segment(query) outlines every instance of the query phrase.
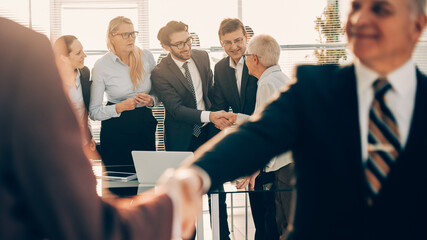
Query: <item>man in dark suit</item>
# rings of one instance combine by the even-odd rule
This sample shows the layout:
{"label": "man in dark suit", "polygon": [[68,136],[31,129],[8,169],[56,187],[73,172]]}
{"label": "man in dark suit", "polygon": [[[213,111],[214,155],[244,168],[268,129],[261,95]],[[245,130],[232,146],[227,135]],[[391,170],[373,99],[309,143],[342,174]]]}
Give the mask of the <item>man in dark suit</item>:
{"label": "man in dark suit", "polygon": [[187,238],[194,230],[194,219],[199,212],[198,208],[194,208],[194,203],[189,201],[192,197],[188,189],[195,187],[184,176],[175,179],[167,175],[158,193],[120,200],[116,199],[103,200],[96,194],[96,180],[89,161],[83,153],[81,134],[77,120],[62,88],[62,82],[55,63],[51,45],[47,38],[7,19],[0,18],[0,29],[7,30],[8,34],[0,35],[0,110],[2,114],[0,121],[0,240],[37,239],[160,239],[169,240],[173,237],[179,237],[178,233],[182,230]]}
{"label": "man in dark suit", "polygon": [[[200,152],[196,152],[196,160],[194,164],[208,173],[213,187],[238,177],[250,174],[266,164],[275,155],[292,150],[295,163],[297,195],[292,239],[427,239],[425,228],[427,224],[427,176],[425,172],[427,165],[425,150],[427,146],[427,77],[418,70],[411,58],[414,49],[426,25],[426,0],[352,0],[346,27],[349,45],[356,58],[355,64],[347,67],[328,65],[299,67],[296,72],[297,82],[265,108],[263,112],[220,141],[216,139],[202,147]],[[203,184],[209,184],[209,179],[204,179]]]}
{"label": "man in dark suit", "polygon": [[209,56],[206,51],[194,50],[191,49],[192,39],[187,25],[181,22],[174,21],[170,21],[167,25],[161,28],[157,36],[163,48],[169,52],[168,56],[164,58],[153,70],[151,76],[153,86],[160,99],[163,103],[166,111],[165,122],[165,147],[167,151],[194,151],[201,145],[206,142],[208,135],[208,130],[207,123],[211,122],[219,126],[230,125],[227,119],[222,118],[224,112],[210,112],[211,106],[210,97],[213,85]]}

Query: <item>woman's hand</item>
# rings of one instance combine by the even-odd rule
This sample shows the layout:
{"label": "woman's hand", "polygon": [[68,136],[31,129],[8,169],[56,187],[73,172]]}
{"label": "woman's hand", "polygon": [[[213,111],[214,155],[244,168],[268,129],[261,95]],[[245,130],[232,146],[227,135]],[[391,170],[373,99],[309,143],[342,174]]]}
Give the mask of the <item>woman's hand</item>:
{"label": "woman's hand", "polygon": [[134,110],[136,106],[137,102],[136,102],[135,98],[128,98],[120,103],[116,104],[116,112],[119,113],[124,112],[122,111]]}
{"label": "woman's hand", "polygon": [[144,93],[137,93],[135,99],[138,105],[150,107],[153,107],[154,105],[154,101],[152,97],[148,94],[143,92]]}

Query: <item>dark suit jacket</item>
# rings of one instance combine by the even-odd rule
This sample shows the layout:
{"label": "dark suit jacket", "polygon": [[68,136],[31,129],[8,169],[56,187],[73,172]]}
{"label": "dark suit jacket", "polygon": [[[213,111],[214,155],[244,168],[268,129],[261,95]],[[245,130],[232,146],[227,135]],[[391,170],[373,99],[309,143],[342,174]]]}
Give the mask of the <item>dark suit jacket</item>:
{"label": "dark suit jacket", "polygon": [[84,102],[87,112],[89,112],[90,94],[92,81],[90,81],[90,69],[89,71],[88,67],[85,66],[81,69],[79,69],[81,74],[80,78],[82,89],[82,93]]}
{"label": "dark suit jacket", "polygon": [[255,109],[257,86],[257,78],[248,74],[248,69],[245,63],[243,69],[241,85],[241,93],[239,96],[235,74],[235,70],[229,66],[230,57],[226,57],[221,60],[215,65],[214,76],[214,92],[212,100],[212,110],[216,111],[223,110],[228,112],[230,106],[235,113],[242,113],[247,115],[251,115]]}
{"label": "dark suit jacket", "polygon": [[297,181],[297,197],[293,239],[427,239],[427,203],[427,153],[427,77],[417,72],[417,89],[413,119],[407,144],[389,175],[373,207],[368,208],[365,198],[366,194],[365,178],[363,174],[356,84],[354,66],[342,68],[335,66],[302,66],[297,69],[297,83],[264,109],[258,122],[249,122],[241,126],[238,131],[227,136],[214,147],[202,155],[195,164],[207,171],[215,187],[224,182],[241,176],[248,175],[265,165],[272,157],[288,150],[293,151]]}
{"label": "dark suit jacket", "polygon": [[[170,54],[167,57],[163,58],[161,62],[155,67],[151,74],[151,78],[154,89],[158,96],[165,106],[165,148],[169,151],[180,151],[187,150],[190,144],[194,124],[201,123],[200,117],[202,110],[197,110],[190,87],[185,77],[172,58]],[[211,103],[208,97],[213,87],[209,56],[206,51],[192,50],[192,58],[196,65],[201,77],[203,92],[203,97],[207,111],[211,108]]]}
{"label": "dark suit jacket", "polygon": [[7,29],[8,34],[0,34],[0,110],[2,114],[0,124],[0,240],[39,239],[162,239],[167,240],[171,239],[172,213],[172,201],[164,194],[153,199],[147,198],[142,204],[135,199],[134,206],[128,207],[116,200],[105,201],[96,194],[96,182],[90,163],[83,153],[79,126],[64,92],[59,74],[56,67],[50,42],[45,36],[34,32],[9,20],[0,18],[0,29]]}

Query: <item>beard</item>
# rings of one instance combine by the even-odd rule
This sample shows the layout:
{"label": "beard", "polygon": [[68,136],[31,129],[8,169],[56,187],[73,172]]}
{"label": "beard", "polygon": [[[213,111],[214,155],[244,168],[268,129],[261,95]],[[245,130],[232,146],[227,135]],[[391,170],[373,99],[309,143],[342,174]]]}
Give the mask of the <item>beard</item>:
{"label": "beard", "polygon": [[181,50],[175,51],[175,50],[171,48],[171,52],[170,50],[171,55],[172,55],[177,59],[184,61],[189,60],[191,57],[191,49],[185,50]]}

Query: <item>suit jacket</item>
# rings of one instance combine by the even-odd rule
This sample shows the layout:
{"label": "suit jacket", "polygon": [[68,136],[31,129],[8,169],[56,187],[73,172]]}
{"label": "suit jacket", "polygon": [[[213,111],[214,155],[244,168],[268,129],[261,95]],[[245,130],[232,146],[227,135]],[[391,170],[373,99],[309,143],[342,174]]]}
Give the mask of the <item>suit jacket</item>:
{"label": "suit jacket", "polygon": [[245,62],[243,69],[241,85],[241,92],[239,95],[235,73],[235,69],[231,68],[229,64],[230,60],[229,56],[219,61],[215,66],[214,75],[214,92],[212,100],[212,110],[218,111],[223,110],[228,112],[229,108],[231,107],[234,113],[242,113],[250,116],[254,111],[255,107],[257,88],[257,78],[248,74],[248,69]]}
{"label": "suit jacket", "polygon": [[272,157],[288,150],[293,150],[297,183],[296,211],[291,239],[427,239],[427,217],[427,175],[425,171],[427,167],[427,155],[425,151],[427,144],[427,77],[417,71],[417,89],[413,117],[407,144],[390,173],[373,207],[368,207],[366,200],[366,186],[362,163],[357,94],[354,66],[341,68],[337,66],[302,66],[297,69],[297,83],[281,94],[279,98],[266,107],[258,121],[245,123],[234,133],[227,136],[212,149],[208,149],[195,163],[208,173],[213,183],[212,187],[241,176],[248,175],[265,165]]}
{"label": "suit jacket", "polygon": [[83,153],[81,141],[81,135],[77,121],[62,88],[62,82],[56,67],[50,42],[45,36],[34,32],[12,21],[0,17],[0,29],[7,29],[9,33],[0,35],[0,109],[3,115],[0,119],[0,240],[35,239],[160,239],[167,240],[171,239],[172,213],[172,201],[165,194],[153,198],[135,199],[133,207],[113,199],[107,202],[99,197],[96,192],[96,181],[90,163]]}
{"label": "suit jacket", "polygon": [[[172,58],[170,54],[167,57],[163,58],[161,62],[155,67],[151,74],[151,78],[154,89],[158,96],[165,106],[165,148],[169,151],[183,151],[187,150],[190,144],[194,124],[201,124],[200,116],[202,111],[198,110],[193,98],[190,86],[187,80]],[[213,86],[212,77],[212,72],[210,68],[210,62],[208,52],[197,50],[192,50],[192,58],[196,65],[201,77],[203,92],[203,99],[205,103],[206,110],[211,109],[211,102],[209,98]]]}
{"label": "suit jacket", "polygon": [[88,67],[84,66],[82,69],[78,69],[80,70],[80,78],[82,89],[82,93],[84,102],[87,112],[89,112],[89,108],[90,98],[91,87],[92,81],[90,81],[90,71]]}

